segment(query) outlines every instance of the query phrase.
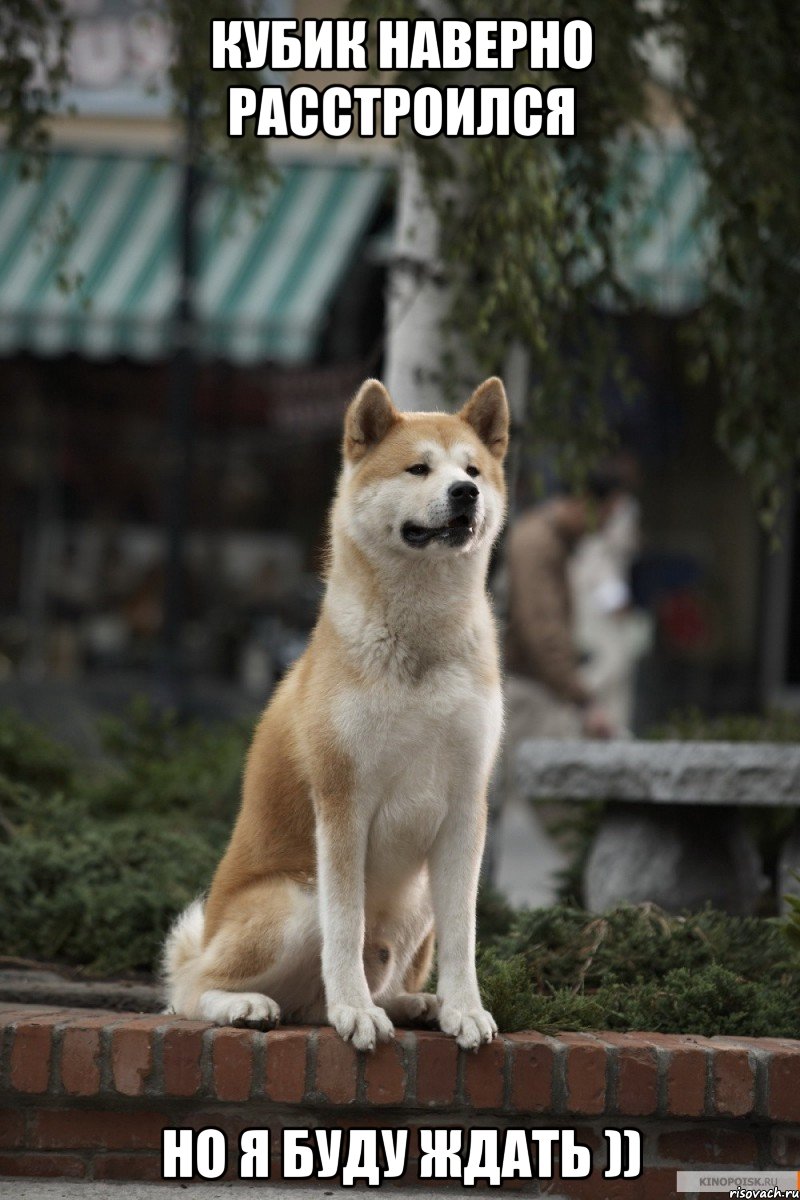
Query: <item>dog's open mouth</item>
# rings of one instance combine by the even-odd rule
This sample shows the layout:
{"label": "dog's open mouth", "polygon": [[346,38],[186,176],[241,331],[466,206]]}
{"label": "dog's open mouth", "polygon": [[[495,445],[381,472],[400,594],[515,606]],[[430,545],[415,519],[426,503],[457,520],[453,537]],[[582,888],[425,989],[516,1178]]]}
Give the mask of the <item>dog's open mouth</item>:
{"label": "dog's open mouth", "polygon": [[456,546],[462,545],[472,537],[476,530],[476,523],[474,515],[461,514],[450,519],[445,525],[436,527],[428,527],[419,525],[412,522],[407,522],[402,526],[401,533],[404,540],[408,545],[415,547],[424,547],[434,540]]}

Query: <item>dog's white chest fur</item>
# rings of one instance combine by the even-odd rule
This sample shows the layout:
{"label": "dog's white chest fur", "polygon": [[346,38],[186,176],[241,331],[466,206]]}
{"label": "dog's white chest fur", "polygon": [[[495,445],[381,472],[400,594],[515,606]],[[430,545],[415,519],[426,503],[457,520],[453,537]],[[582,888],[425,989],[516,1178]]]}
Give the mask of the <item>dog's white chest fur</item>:
{"label": "dog's white chest fur", "polygon": [[457,805],[463,787],[474,786],[474,777],[494,756],[501,725],[501,701],[499,689],[477,685],[474,673],[467,664],[452,664],[429,670],[417,684],[398,685],[396,681],[342,690],[334,721],[343,748],[354,764],[357,801],[370,823],[366,873],[371,879],[394,887],[423,864],[450,805]]}

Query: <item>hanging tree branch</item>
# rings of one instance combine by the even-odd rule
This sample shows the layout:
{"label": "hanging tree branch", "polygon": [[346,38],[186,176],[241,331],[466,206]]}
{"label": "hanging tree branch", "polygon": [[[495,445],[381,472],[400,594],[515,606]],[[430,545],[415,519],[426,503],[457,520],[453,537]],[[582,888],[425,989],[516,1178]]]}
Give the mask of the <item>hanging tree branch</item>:
{"label": "hanging tree branch", "polygon": [[[614,179],[616,205],[627,203],[614,169],[614,148],[646,118],[650,70],[643,40],[648,34],[679,49],[686,67],[680,104],[708,184],[705,217],[716,231],[717,250],[710,265],[706,299],[693,323],[694,366],[713,371],[720,393],[716,427],[720,445],[747,480],[764,524],[773,524],[800,448],[800,404],[796,395],[796,363],[800,313],[800,10],[792,0],[666,0],[660,5],[637,5],[625,0],[586,0],[579,5],[547,0],[537,6],[536,18],[589,19],[595,27],[595,61],[585,73],[528,71],[524,65],[466,80],[440,71],[404,72],[402,82],[410,87],[466,82],[494,86],[576,87],[577,137],[562,140],[499,138],[459,140],[457,156],[440,140],[410,139],[442,228],[441,256],[452,285],[452,315],[443,333],[442,380],[452,377],[460,337],[486,371],[501,370],[505,349],[517,338],[531,350],[534,380],[528,404],[528,439],[554,449],[562,473],[575,480],[607,444],[609,433],[599,395],[610,372],[622,379],[626,372],[595,302],[601,293],[625,300],[617,269],[609,197]],[[422,0],[392,0],[378,9],[370,0],[355,0],[354,10],[371,17],[420,18],[432,15]],[[483,0],[449,0],[447,15],[466,20],[488,16]],[[530,13],[521,0],[503,0],[490,16],[526,20]],[[576,270],[591,247],[595,270]]]}

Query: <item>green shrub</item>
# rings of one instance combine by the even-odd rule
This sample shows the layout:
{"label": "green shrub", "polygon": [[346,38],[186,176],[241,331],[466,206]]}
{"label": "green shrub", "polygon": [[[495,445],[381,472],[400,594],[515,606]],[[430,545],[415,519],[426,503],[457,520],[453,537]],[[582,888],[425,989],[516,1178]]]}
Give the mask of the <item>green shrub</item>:
{"label": "green shrub", "polygon": [[[796,951],[800,952],[800,896],[793,894],[788,894],[784,897],[788,905],[788,912],[785,920],[784,929],[789,942]],[[800,883],[800,872],[795,871],[791,874],[796,881]]]}
{"label": "green shrub", "polygon": [[506,931],[484,941],[479,967],[483,996],[503,1029],[535,1028],[546,1033],[558,1029],[643,1029],[704,1034],[800,1036],[800,959],[791,953],[783,924],[775,919],[737,918],[712,910],[674,918],[649,905],[623,907],[600,916],[564,906],[517,913]]}
{"label": "green shrub", "polygon": [[617,1031],[644,1030],[654,1032],[690,1033],[703,1036],[777,1036],[797,1038],[800,1034],[797,1006],[796,976],[792,991],[742,978],[719,964],[706,966],[695,972],[683,967],[672,971],[658,981],[611,983],[590,992],[576,992],[562,987],[547,995],[526,988],[527,977],[524,960],[520,955],[508,960],[489,950],[480,958],[480,977],[482,996],[502,1030],[516,1030],[530,1028],[546,1033],[604,1029]]}
{"label": "green shrub", "polygon": [[523,955],[539,990],[558,987],[596,989],[610,981],[639,982],[662,978],[677,968],[696,970],[719,963],[746,977],[756,979],[775,978],[783,969],[789,953],[781,922],[776,919],[734,917],[712,909],[684,916],[670,916],[651,905],[628,905],[599,916],[564,906],[518,913],[508,933],[494,941],[504,956]]}
{"label": "green shrub", "polygon": [[800,714],[786,710],[771,710],[763,714],[726,714],[710,717],[694,707],[685,710],[673,712],[663,724],[653,727],[645,736],[653,740],[796,743],[800,741]]}
{"label": "green shrub", "polygon": [[247,734],[243,728],[182,726],[137,701],[126,718],[104,721],[102,731],[107,761],[77,768],[66,751],[12,714],[0,713],[0,942],[0,952],[60,961],[96,974],[152,970],[156,964],[163,936],[172,918],[207,885],[226,845],[235,808]]}
{"label": "green shrub", "polygon": [[159,714],[145,700],[136,700],[123,718],[105,718],[100,725],[102,742],[111,764],[94,780],[88,794],[93,811],[100,813],[149,812],[171,815],[190,812],[193,816],[229,819],[236,813],[242,768],[250,731],[242,724],[207,726],[194,722],[180,723],[173,714]]}
{"label": "green shrub", "polygon": [[64,822],[47,824],[0,846],[0,918],[3,924],[3,953],[38,957],[83,966],[89,974],[152,970],[158,960],[159,948],[169,922],[208,882],[225,845],[226,827],[218,823],[216,830],[169,829],[164,821],[154,825],[138,818],[117,818],[102,822],[91,821],[84,809],[65,805],[59,814]]}
{"label": "green shrub", "polygon": [[66,787],[71,781],[75,764],[71,752],[10,709],[0,709],[0,776],[34,786],[53,787]]}

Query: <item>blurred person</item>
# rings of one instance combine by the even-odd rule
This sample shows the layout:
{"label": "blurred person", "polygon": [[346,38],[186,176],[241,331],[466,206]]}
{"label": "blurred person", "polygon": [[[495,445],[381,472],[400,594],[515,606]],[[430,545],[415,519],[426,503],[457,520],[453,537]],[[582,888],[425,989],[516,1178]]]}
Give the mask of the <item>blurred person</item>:
{"label": "blurred person", "polygon": [[505,650],[506,664],[507,746],[512,747],[523,737],[612,737],[618,729],[581,671],[575,635],[573,595],[569,565],[582,540],[593,530],[603,530],[624,495],[624,484],[618,472],[609,468],[590,475],[585,494],[561,493],[524,513],[511,528],[507,549],[508,625]]}
{"label": "blurred person", "polygon": [[619,496],[604,527],[583,538],[570,562],[570,578],[575,618],[575,636],[581,662],[580,673],[587,688],[619,732],[631,730],[636,667],[652,642],[652,621],[648,614],[633,606],[630,579],[632,563],[639,550],[641,539],[639,502],[632,493]]}
{"label": "blurred person", "polygon": [[565,852],[543,822],[541,811],[526,803],[515,777],[517,747],[528,738],[610,738],[619,731],[610,715],[598,701],[579,668],[569,564],[580,543],[593,529],[605,527],[624,491],[624,483],[615,472],[604,472],[591,475],[586,494],[562,493],[524,512],[511,527],[506,557],[506,605],[510,623],[506,633],[505,728],[503,752],[493,786],[486,874],[513,905],[531,907],[553,904],[557,898],[559,873],[567,866]]}
{"label": "blurred person", "polygon": [[614,737],[616,725],[581,674],[575,636],[570,561],[581,542],[593,529],[604,528],[624,490],[623,481],[611,471],[592,475],[585,495],[562,493],[523,513],[509,530],[506,555],[506,577],[508,624],[505,646],[505,730],[502,755],[492,793],[486,874],[514,906],[536,907],[556,903],[558,874],[566,865],[565,853],[542,820],[542,814],[527,804],[515,781],[515,758],[520,743],[527,738]]}

